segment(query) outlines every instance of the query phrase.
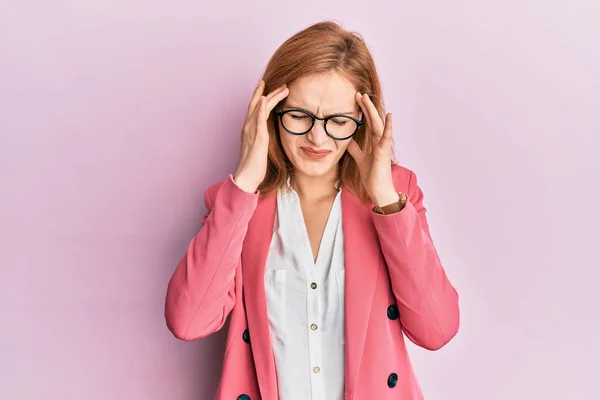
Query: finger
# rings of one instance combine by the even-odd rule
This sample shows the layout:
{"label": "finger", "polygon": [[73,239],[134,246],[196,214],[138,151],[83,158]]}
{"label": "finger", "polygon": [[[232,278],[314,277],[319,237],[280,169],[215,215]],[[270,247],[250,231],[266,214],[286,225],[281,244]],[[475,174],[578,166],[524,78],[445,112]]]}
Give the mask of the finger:
{"label": "finger", "polygon": [[282,90],[275,94],[272,98],[268,99],[267,100],[266,110],[268,115],[279,102],[286,98],[289,94],[289,89],[285,86]]}
{"label": "finger", "polygon": [[283,91],[286,90],[287,86],[287,84],[284,84],[279,87],[271,92],[266,96],[267,98],[267,100],[269,100]]}
{"label": "finger", "polygon": [[362,99],[368,111],[372,124],[373,129],[375,132],[377,137],[379,138],[383,135],[383,131],[384,125],[382,120],[375,106],[372,102],[370,98],[367,94],[364,94]]}
{"label": "finger", "polygon": [[362,111],[364,119],[369,129],[371,129],[371,125],[372,126],[369,114],[365,104],[364,103],[362,98],[362,94],[358,91],[356,95],[356,100],[360,107]]}
{"label": "finger", "polygon": [[354,139],[351,139],[349,144],[347,148],[347,150],[354,159],[358,165],[359,164],[362,163],[366,156],[364,152],[362,151],[357,143]]}
{"label": "finger", "polygon": [[385,118],[385,123],[382,137],[380,141],[379,145],[384,149],[388,147],[391,147],[392,137],[393,136],[392,132],[393,132],[392,128],[393,123],[392,122],[392,114],[388,113]]}
{"label": "finger", "polygon": [[251,119],[247,120],[244,126],[243,131],[244,133],[243,138],[247,140],[249,144],[252,143],[256,137],[257,131],[261,129],[260,121],[261,119],[261,110],[263,107],[263,103],[266,103],[266,96],[260,96],[254,110],[250,115]]}
{"label": "finger", "polygon": [[254,112],[256,106],[260,100],[261,96],[264,91],[265,82],[261,79],[257,87],[256,87],[248,107],[248,109],[246,121],[251,118],[251,116]]}
{"label": "finger", "polygon": [[379,140],[374,132],[371,134],[367,133],[374,130],[368,110],[363,100],[363,95],[359,92],[357,92],[357,101],[361,108],[363,113],[363,120],[367,123],[365,124],[367,135],[371,139],[370,145],[367,141],[367,145],[363,153],[365,153],[365,156],[371,153],[372,150]]}
{"label": "finger", "polygon": [[[275,90],[269,93],[266,97],[267,101],[276,96],[287,90],[287,86],[286,83]],[[248,114],[248,120],[255,116],[255,115],[257,108],[255,104],[255,108]],[[260,101],[260,96],[259,99]]]}
{"label": "finger", "polygon": [[262,96],[258,105],[257,106],[256,118],[257,118],[256,122],[257,130],[256,129],[257,136],[262,133],[262,134],[266,134],[267,132],[266,120],[267,110],[266,111],[267,103],[266,96]]}
{"label": "finger", "polygon": [[370,145],[365,151],[366,154],[369,154],[377,145],[380,140],[380,136],[377,132],[377,126],[373,124],[373,121],[370,114],[370,111],[367,106],[362,94],[359,91],[357,94],[357,101],[361,107],[363,111],[364,119],[366,123],[367,130],[370,141]]}

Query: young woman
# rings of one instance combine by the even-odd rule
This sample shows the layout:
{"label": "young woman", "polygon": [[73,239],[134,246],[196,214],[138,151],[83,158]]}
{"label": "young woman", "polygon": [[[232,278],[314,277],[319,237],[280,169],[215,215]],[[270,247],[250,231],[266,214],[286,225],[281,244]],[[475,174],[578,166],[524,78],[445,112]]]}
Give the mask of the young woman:
{"label": "young woman", "polygon": [[420,399],[424,398],[413,372],[403,337],[431,351],[443,347],[456,333],[459,326],[458,294],[446,276],[430,235],[422,193],[414,173],[392,161],[392,114],[385,115],[380,84],[372,56],[362,38],[332,22],[319,22],[292,36],[275,52],[250,102],[242,136],[241,158],[236,173],[207,189],[204,198],[207,210],[202,225],[169,281],[165,312],[167,325],[177,338],[194,341],[218,331],[231,316],[217,400],[351,400]]}

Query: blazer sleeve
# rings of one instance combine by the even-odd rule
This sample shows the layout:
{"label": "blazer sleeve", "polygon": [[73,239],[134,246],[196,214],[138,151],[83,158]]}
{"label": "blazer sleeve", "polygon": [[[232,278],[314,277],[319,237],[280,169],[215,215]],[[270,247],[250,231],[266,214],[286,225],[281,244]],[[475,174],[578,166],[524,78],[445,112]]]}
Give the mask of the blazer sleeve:
{"label": "blazer sleeve", "polygon": [[231,176],[222,182],[213,199],[210,188],[205,191],[204,200],[207,210],[203,217],[202,227],[189,244],[187,250],[178,264],[168,283],[165,304],[165,317],[168,328],[178,338],[184,340],[193,340],[205,337],[219,330],[224,324],[235,303],[235,283],[237,266],[240,261],[242,247],[249,223],[258,202],[258,192],[248,193],[238,187]]}
{"label": "blazer sleeve", "polygon": [[423,194],[417,183],[416,175],[410,170],[407,198],[405,208],[396,213],[383,215],[371,212],[379,239],[383,255],[387,264],[393,292],[398,304],[401,325],[408,338],[418,346],[431,350],[440,349],[455,336],[459,328],[459,305],[457,292],[447,277],[431,237],[426,217],[426,209],[423,204]]}

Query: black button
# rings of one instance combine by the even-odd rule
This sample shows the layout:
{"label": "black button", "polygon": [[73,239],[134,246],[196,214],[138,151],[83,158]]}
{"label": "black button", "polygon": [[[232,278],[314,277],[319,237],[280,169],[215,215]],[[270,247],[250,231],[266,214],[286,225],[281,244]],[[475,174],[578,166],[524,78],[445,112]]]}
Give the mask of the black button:
{"label": "black button", "polygon": [[237,399],[238,400],[251,400],[250,396],[246,394],[241,394],[243,395],[238,396]]}
{"label": "black button", "polygon": [[310,285],[310,286],[312,289],[316,289],[317,288],[317,284],[314,282],[313,281]]}
{"label": "black button", "polygon": [[393,388],[397,385],[398,379],[398,375],[395,373],[391,373],[388,378],[387,383],[388,387]]}
{"label": "black button", "polygon": [[394,320],[398,319],[399,317],[399,311],[396,305],[390,305],[387,310],[387,315],[389,319]]}
{"label": "black button", "polygon": [[244,341],[244,342],[249,343],[250,343],[250,337],[248,329],[246,329],[243,333],[242,337]]}

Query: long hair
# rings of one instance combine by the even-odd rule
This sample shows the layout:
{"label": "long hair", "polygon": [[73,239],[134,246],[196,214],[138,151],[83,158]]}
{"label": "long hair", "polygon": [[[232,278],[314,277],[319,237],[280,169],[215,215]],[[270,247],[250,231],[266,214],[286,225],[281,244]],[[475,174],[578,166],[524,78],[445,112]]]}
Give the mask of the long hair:
{"label": "long hair", "polygon": [[[302,30],[290,37],[278,48],[270,59],[263,75],[265,95],[280,86],[307,75],[336,72],[348,79],[359,92],[368,94],[383,120],[385,112],[380,82],[373,58],[364,40],[360,34],[346,30],[339,24],[331,21],[321,21]],[[265,178],[259,187],[261,193],[266,195],[286,185],[288,177],[293,178],[293,166],[285,154],[277,129],[278,120],[274,109],[268,118],[269,146],[267,172]],[[363,202],[368,202],[369,198],[361,180],[357,164],[349,153],[345,152],[338,165],[339,170],[340,186],[346,187]],[[364,118],[365,123],[353,137],[361,149],[366,152],[371,151],[371,138],[367,136],[367,122]]]}

